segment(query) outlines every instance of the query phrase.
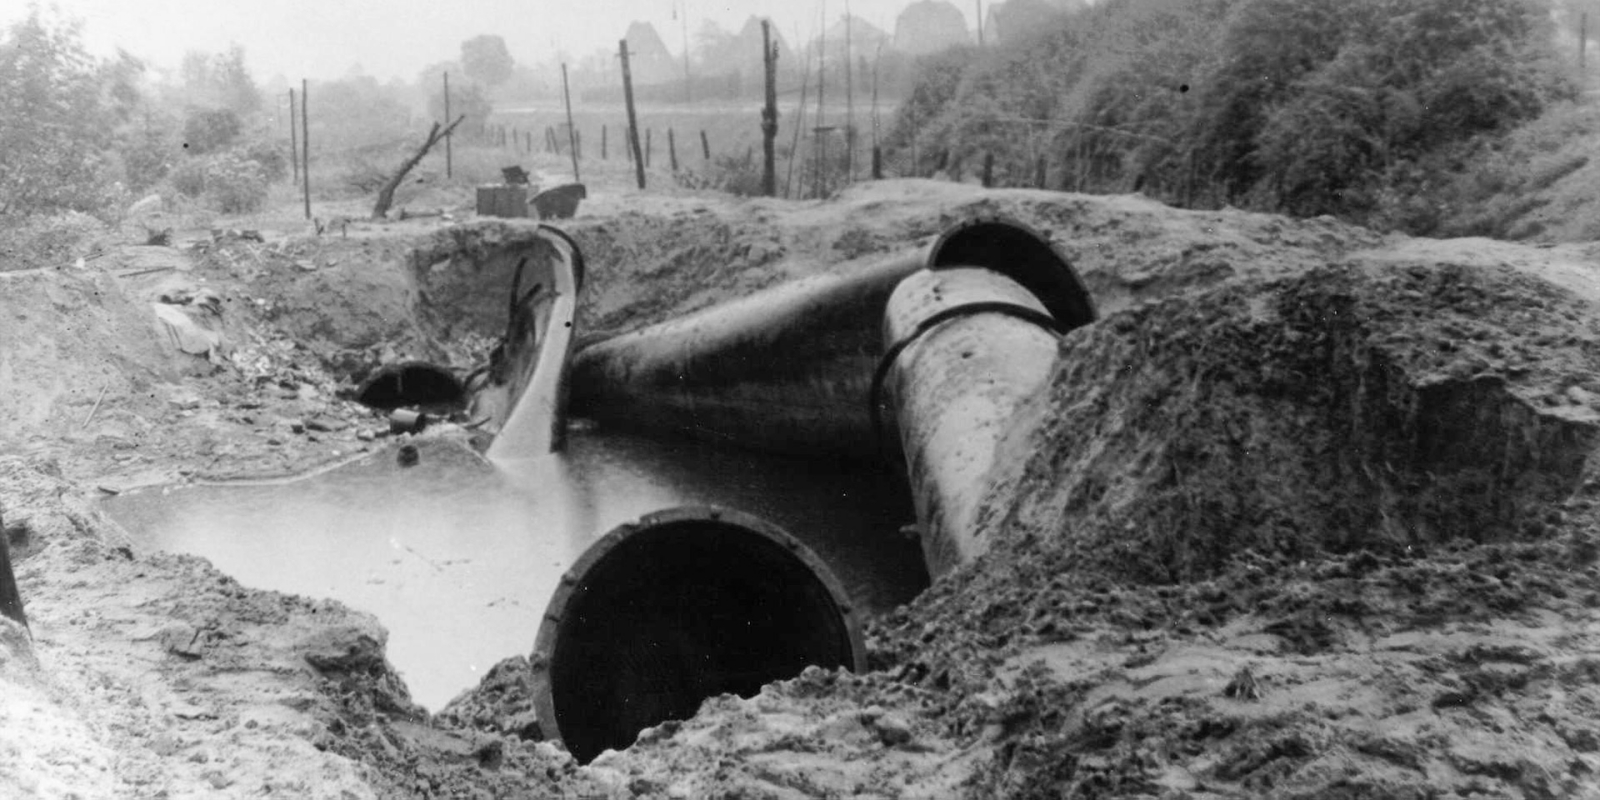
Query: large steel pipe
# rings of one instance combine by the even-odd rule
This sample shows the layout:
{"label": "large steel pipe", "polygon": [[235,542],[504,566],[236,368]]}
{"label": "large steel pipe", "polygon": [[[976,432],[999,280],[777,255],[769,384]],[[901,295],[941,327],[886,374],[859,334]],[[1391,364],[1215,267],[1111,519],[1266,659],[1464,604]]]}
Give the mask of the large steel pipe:
{"label": "large steel pipe", "polygon": [[1094,308],[1069,264],[1045,240],[1015,222],[991,219],[974,221],[949,230],[930,249],[929,268],[902,280],[887,303],[883,338],[890,343],[874,380],[874,407],[892,416],[906,464],[929,574],[936,579],[988,548],[977,524],[978,507],[997,459],[999,446],[1020,406],[1047,382],[1056,357],[1058,334],[1093,321]]}
{"label": "large steel pipe", "polygon": [[572,377],[572,411],[607,424],[644,433],[670,433],[772,452],[805,455],[876,456],[866,399],[873,367],[881,351],[880,324],[886,300],[896,284],[923,264],[921,252],[889,258],[852,273],[815,275],[592,345],[576,354]]}
{"label": "large steel pipe", "polygon": [[892,427],[893,417],[868,405],[873,371],[886,347],[880,331],[887,298],[900,281],[921,267],[982,266],[1001,272],[1029,290],[1065,328],[1091,320],[1095,313],[1087,292],[1048,240],[1018,221],[1000,215],[971,218],[944,231],[927,250],[895,255],[853,272],[812,276],[595,344],[576,353],[572,377],[572,412],[616,426],[647,433],[669,432],[777,453],[876,458],[893,451],[892,438],[874,424],[875,419]]}
{"label": "large steel pipe", "polygon": [[930,576],[936,578],[983,550],[975,526],[977,506],[996,455],[996,447],[1016,410],[1049,376],[1057,346],[1054,320],[1032,294],[1010,279],[990,270],[969,268],[918,272],[902,282],[890,300],[885,322],[885,337],[904,346],[886,356],[883,396],[895,415],[922,536],[923,549]]}
{"label": "large steel pipe", "polygon": [[807,665],[864,669],[864,651],[859,622],[838,581],[810,550],[776,526],[735,511],[706,507],[688,507],[659,512],[613,530],[589,548],[561,580],[540,626],[532,660],[535,708],[543,736],[561,741],[580,762],[588,762],[605,750],[629,747],[640,730],[670,719],[689,719],[704,699],[726,693],[751,697],[769,682],[796,677]]}

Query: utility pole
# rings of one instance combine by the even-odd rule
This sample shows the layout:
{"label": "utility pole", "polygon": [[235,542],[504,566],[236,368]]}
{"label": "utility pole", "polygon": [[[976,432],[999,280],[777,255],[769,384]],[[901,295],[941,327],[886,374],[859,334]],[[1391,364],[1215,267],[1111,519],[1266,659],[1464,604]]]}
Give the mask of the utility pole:
{"label": "utility pole", "polygon": [[845,0],[845,54],[847,110],[846,124],[844,128],[846,148],[846,165],[847,183],[854,181],[854,167],[855,135],[853,109],[853,75],[855,71],[853,60],[853,45],[852,40],[853,24],[849,0]]}
{"label": "utility pole", "polygon": [[[444,122],[448,124],[451,119],[451,109],[448,70],[443,73],[443,84],[445,116]],[[445,138],[446,163],[447,167],[447,179],[453,178],[453,166],[452,137],[450,133],[446,133]]]}
{"label": "utility pole", "polygon": [[777,51],[771,42],[770,21],[763,18],[762,23],[764,72],[765,86],[765,104],[762,115],[763,153],[763,191],[765,195],[771,197],[776,195],[775,150],[775,141],[778,131],[778,120],[776,86],[776,73]]}
{"label": "utility pole", "polygon": [[302,163],[301,175],[303,182],[303,190],[305,219],[312,219],[310,195],[309,156],[308,94],[308,80],[303,78],[301,96],[301,114],[300,119],[302,127],[301,135]]}
{"label": "utility pole", "polygon": [[574,171],[574,182],[582,182],[579,173],[579,157],[575,126],[574,125],[571,106],[567,64],[563,62],[562,67],[564,100],[565,104],[569,136],[569,141]]}
{"label": "utility pole", "polygon": [[298,143],[297,118],[295,89],[289,88],[289,125],[291,136],[291,160],[293,172],[293,183],[299,183],[300,177],[300,157]]}
{"label": "utility pole", "polygon": [[822,0],[822,34],[819,40],[819,80],[818,107],[814,132],[817,152],[815,180],[815,195],[819,198],[823,197],[824,175],[826,167],[826,140],[827,130],[824,125],[825,111],[826,57],[826,39],[828,31],[826,9],[826,0]]}
{"label": "utility pole", "polygon": [[626,108],[629,126],[628,137],[635,167],[638,187],[642,190],[646,188],[646,181],[643,156],[640,150],[640,146],[629,62],[629,54],[626,39],[620,40],[620,55]]}

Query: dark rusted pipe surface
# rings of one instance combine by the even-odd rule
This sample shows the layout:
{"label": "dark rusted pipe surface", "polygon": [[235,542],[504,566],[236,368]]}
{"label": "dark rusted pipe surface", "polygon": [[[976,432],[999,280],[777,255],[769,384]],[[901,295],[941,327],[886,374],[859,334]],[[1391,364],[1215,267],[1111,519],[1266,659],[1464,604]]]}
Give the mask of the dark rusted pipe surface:
{"label": "dark rusted pipe surface", "polygon": [[895,256],[852,273],[815,275],[696,313],[594,344],[576,354],[572,377],[573,412],[618,427],[649,433],[667,432],[772,452],[816,455],[877,456],[867,404],[872,371],[882,350],[880,330],[883,310],[894,285],[923,264],[919,253]]}
{"label": "dark rusted pipe surface", "polygon": [[779,528],[749,515],[713,507],[686,507],[654,513],[610,532],[589,548],[563,578],[547,608],[531,660],[535,709],[543,736],[562,741],[578,760],[586,763],[605,750],[629,747],[639,731],[667,720],[691,718],[703,700],[729,692],[750,698],[769,682],[793,678],[809,665],[864,670],[865,652],[858,619],[838,581],[809,549]]}

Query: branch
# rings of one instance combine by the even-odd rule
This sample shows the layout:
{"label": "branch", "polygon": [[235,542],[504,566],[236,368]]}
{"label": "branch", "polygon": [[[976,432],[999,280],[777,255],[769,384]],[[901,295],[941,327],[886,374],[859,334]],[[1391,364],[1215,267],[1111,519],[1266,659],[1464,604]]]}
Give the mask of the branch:
{"label": "branch", "polygon": [[414,154],[405,161],[379,192],[372,214],[372,220],[384,220],[393,200],[394,193],[406,176],[425,156],[435,144],[453,131],[465,118],[464,113],[441,131],[439,122],[435,121],[431,128],[427,139]]}

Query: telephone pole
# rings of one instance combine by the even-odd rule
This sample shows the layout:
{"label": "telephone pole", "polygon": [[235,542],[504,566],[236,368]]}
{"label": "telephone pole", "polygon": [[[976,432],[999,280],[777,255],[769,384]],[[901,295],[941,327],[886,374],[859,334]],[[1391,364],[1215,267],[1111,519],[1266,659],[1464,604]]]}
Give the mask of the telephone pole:
{"label": "telephone pole", "polygon": [[620,55],[626,108],[629,127],[628,137],[635,167],[638,187],[642,190],[646,188],[646,181],[643,156],[640,146],[629,62],[629,53],[626,38],[620,40]]}
{"label": "telephone pole", "polygon": [[762,116],[763,150],[764,157],[763,174],[763,189],[765,196],[776,196],[775,149],[775,141],[778,131],[778,118],[776,92],[776,71],[777,51],[771,42],[770,29],[770,20],[762,20],[763,52],[765,87],[765,105]]}

